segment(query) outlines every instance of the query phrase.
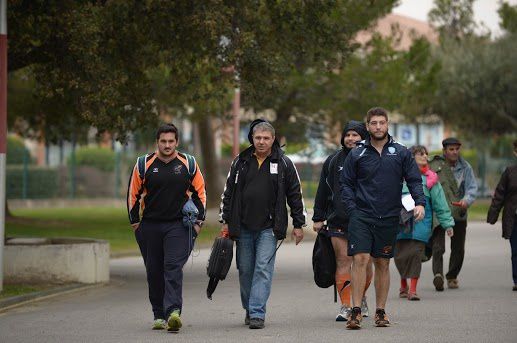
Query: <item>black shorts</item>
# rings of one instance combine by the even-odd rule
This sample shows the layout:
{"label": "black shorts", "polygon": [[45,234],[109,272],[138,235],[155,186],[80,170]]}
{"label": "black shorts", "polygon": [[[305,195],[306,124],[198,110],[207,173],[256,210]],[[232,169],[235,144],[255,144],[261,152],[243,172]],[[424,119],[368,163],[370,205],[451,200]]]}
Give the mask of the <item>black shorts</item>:
{"label": "black shorts", "polygon": [[360,211],[356,210],[351,214],[348,230],[348,255],[352,256],[358,253],[368,253],[375,258],[392,258],[397,235],[399,232],[399,217],[391,217],[379,219],[368,215]]}
{"label": "black shorts", "polygon": [[327,236],[330,237],[339,237],[348,240],[348,229],[346,228],[337,228],[329,227],[327,230]]}

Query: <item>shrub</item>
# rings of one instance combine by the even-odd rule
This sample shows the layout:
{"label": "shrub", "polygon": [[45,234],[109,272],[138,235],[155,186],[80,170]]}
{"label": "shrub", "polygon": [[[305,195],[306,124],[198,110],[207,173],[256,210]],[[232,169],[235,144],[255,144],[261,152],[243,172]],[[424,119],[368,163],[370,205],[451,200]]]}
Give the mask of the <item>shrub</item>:
{"label": "shrub", "polygon": [[[102,171],[110,172],[115,170],[115,152],[112,150],[107,148],[93,147],[82,147],[76,150],[75,163],[78,166],[89,166],[94,167]],[[71,156],[68,156],[68,163],[71,164]]]}
{"label": "shrub", "polygon": [[[55,197],[58,192],[58,173],[57,169],[51,168],[46,168],[34,167],[30,166],[27,170],[26,198],[33,199],[51,198]],[[6,169],[6,195],[8,199],[19,199],[23,198],[24,177],[24,170],[23,166],[8,166]]]}
{"label": "shrub", "polygon": [[27,163],[31,163],[31,161],[28,149],[25,147],[24,140],[14,135],[9,135],[7,138],[7,156],[6,163],[9,165],[22,165],[24,162],[24,156],[26,153]]}

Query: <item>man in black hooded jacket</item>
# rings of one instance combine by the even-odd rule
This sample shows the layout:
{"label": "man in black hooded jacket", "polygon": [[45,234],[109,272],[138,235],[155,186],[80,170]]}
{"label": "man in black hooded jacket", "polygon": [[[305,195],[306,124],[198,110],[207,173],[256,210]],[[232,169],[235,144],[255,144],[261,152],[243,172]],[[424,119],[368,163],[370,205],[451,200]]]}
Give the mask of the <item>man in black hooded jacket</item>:
{"label": "man in black hooded jacket", "polygon": [[288,224],[286,202],[290,206],[294,229],[292,233],[297,245],[303,238],[303,229],[306,216],[298,173],[292,161],[284,155],[276,138],[273,126],[265,120],[259,119],[251,123],[248,138],[252,145],[237,156],[232,163],[223,193],[220,209],[220,220],[223,224],[222,233],[237,241],[237,265],[239,272],[240,289],[242,306],[246,310],[245,323],[252,329],[262,329],[264,325],[266,305],[270,292],[274,266],[277,240],[285,239]]}
{"label": "man in black hooded jacket", "polygon": [[[327,233],[331,238],[336,258],[336,265],[335,282],[341,302],[341,308],[336,317],[336,321],[345,321],[351,311],[351,273],[352,257],[348,256],[347,246],[348,242],[348,225],[349,219],[345,212],[343,204],[341,200],[339,178],[342,171],[344,162],[349,152],[355,147],[357,142],[364,140],[368,137],[366,125],[359,121],[351,120],[345,127],[342,133],[341,140],[342,148],[328,157],[323,165],[314,205],[313,230],[317,232],[323,228],[325,219],[327,223]],[[372,279],[372,262],[368,266],[367,278],[365,288],[365,293]],[[362,316],[369,316],[368,309],[365,295],[361,303]]]}

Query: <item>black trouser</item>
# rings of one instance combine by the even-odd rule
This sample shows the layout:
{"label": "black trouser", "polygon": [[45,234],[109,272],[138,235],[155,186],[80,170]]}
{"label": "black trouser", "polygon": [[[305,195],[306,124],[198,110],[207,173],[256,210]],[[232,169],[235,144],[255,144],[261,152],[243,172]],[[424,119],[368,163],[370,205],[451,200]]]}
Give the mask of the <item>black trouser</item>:
{"label": "black trouser", "polygon": [[140,226],[135,233],[136,238],[145,263],[149,292],[149,299],[151,303],[155,319],[166,319],[174,309],[182,310],[182,292],[183,266],[187,262],[191,247],[193,243],[189,241],[190,237],[188,229],[184,227],[181,221],[171,222],[159,222],[146,220],[142,220]]}
{"label": "black trouser", "polygon": [[[460,272],[464,259],[467,221],[457,221],[454,227],[454,234],[451,240],[451,251],[449,263],[449,272],[445,275],[446,279],[456,279]],[[439,274],[443,275],[443,255],[445,252],[445,231],[440,225],[434,228],[431,240],[432,242],[432,267],[434,275]]]}
{"label": "black trouser", "polygon": [[517,214],[514,219],[514,225],[512,233],[510,238],[511,250],[512,270],[512,274],[514,285],[517,285]]}

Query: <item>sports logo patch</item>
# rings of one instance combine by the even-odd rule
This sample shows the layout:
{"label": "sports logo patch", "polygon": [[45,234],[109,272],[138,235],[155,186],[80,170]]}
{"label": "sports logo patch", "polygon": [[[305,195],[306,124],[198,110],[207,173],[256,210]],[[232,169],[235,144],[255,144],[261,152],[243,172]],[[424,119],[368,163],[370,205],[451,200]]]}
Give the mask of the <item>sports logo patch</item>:
{"label": "sports logo patch", "polygon": [[394,154],[396,150],[394,147],[388,147],[388,150],[390,154]]}
{"label": "sports logo patch", "polygon": [[182,165],[177,165],[179,166],[175,166],[173,170],[175,174],[181,174]]}

